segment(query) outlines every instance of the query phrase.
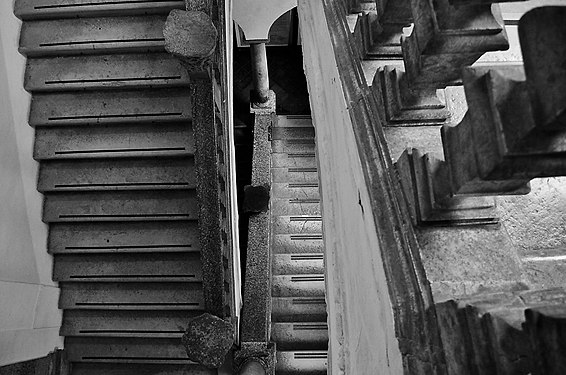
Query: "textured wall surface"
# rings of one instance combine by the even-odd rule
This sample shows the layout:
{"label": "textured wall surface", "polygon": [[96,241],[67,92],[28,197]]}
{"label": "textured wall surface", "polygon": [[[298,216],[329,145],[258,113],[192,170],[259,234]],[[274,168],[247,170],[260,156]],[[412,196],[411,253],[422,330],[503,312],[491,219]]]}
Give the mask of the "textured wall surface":
{"label": "textured wall surface", "polygon": [[61,318],[57,307],[58,289],[51,280],[52,261],[46,250],[47,228],[41,221],[42,196],[36,191],[37,163],[32,159],[33,139],[33,129],[27,124],[30,96],[23,90],[23,80],[25,60],[17,51],[20,23],[13,15],[12,1],[2,1],[0,5],[0,145],[0,331],[0,366],[45,356],[57,346],[63,347],[58,332]]}
{"label": "textured wall surface", "polygon": [[[352,126],[341,85],[321,2],[307,0],[298,2],[304,49],[305,68],[309,82],[309,91],[318,147],[319,171],[324,214],[326,280],[329,320],[330,353],[329,368],[330,374],[399,374],[403,372],[402,360],[394,330],[392,305],[389,295],[375,225],[371,211],[368,190],[363,174]],[[308,52],[318,48],[317,54]]]}

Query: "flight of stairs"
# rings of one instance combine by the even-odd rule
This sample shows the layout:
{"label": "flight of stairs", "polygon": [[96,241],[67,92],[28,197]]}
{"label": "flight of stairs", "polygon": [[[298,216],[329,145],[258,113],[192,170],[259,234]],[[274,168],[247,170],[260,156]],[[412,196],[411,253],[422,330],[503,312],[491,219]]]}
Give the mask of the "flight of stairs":
{"label": "flight of stairs", "polygon": [[23,22],[19,51],[28,57],[24,88],[33,94],[29,122],[36,132],[34,158],[41,164],[37,189],[45,195],[43,219],[49,226],[48,250],[54,257],[53,280],[58,281],[61,291],[59,307],[65,311],[61,330],[73,375],[116,374],[155,374],[168,375],[217,373],[189,362],[180,338],[190,319],[204,312],[201,259],[199,255],[198,220],[189,80],[185,67],[164,51],[163,26],[170,9],[184,9],[184,1],[15,0],[15,13]]}
{"label": "flight of stairs", "polygon": [[311,119],[303,116],[279,116],[271,132],[272,138],[271,173],[272,183],[271,187],[272,263],[272,316],[271,339],[276,343],[277,353],[276,373],[280,375],[293,374],[326,374],[328,330],[326,316],[323,253],[322,220],[315,149],[314,130]]}

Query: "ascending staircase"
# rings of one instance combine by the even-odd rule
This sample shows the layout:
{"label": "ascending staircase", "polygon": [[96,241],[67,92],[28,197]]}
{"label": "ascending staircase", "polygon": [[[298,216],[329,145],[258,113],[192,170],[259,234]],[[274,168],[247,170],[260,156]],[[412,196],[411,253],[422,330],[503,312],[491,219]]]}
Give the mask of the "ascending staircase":
{"label": "ascending staircase", "polygon": [[54,255],[53,277],[61,287],[59,307],[65,311],[61,330],[74,375],[101,374],[209,374],[213,372],[191,364],[180,342],[187,321],[203,312],[202,268],[199,252],[195,171],[189,81],[186,71],[176,59],[164,52],[162,30],[167,13],[174,8],[184,8],[184,1],[121,1],[16,0],[15,13],[24,21],[19,50],[28,57],[25,88],[33,94],[29,122],[36,130],[34,158],[40,162],[38,190],[45,195],[43,219],[49,226],[49,252]]}
{"label": "ascending staircase", "polygon": [[314,130],[310,118],[295,116],[279,116],[272,130],[271,176],[272,180],[271,194],[272,254],[272,321],[271,336],[277,347],[277,358],[276,373],[280,375],[291,374],[326,374],[328,334],[327,330],[323,256],[322,220],[315,149]]}

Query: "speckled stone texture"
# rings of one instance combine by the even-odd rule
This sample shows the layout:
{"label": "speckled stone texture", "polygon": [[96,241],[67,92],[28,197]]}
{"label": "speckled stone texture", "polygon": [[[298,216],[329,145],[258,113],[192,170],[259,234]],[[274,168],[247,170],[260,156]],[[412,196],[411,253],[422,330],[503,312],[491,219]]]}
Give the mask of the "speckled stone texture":
{"label": "speckled stone texture", "polygon": [[268,343],[248,342],[242,344],[241,348],[235,353],[234,360],[234,374],[240,374],[240,371],[244,368],[246,363],[250,361],[255,361],[260,363],[265,371],[265,375],[275,375],[276,347],[275,343]]}
{"label": "speckled stone texture", "polygon": [[224,363],[226,355],[230,350],[233,344],[234,331],[232,324],[210,314],[206,313],[190,321],[182,340],[184,346],[185,346],[189,359],[210,368],[218,368]]}
{"label": "speckled stone texture", "polygon": [[163,33],[165,38],[165,47],[168,52],[176,56],[187,58],[203,59],[211,56],[215,50],[217,35],[216,29],[208,15],[202,12],[196,11],[192,11],[172,10],[168,16]]}
{"label": "speckled stone texture", "polygon": [[[270,217],[268,211],[250,215],[249,224],[249,232],[246,271],[246,277],[244,289],[244,300],[242,313],[241,342],[260,343],[267,344],[269,335],[269,323],[271,311],[270,268],[270,243],[269,239],[270,227]],[[271,144],[269,140],[270,127],[275,118],[275,95],[271,90],[270,100],[273,104],[270,108],[252,109],[255,114],[254,131],[254,143],[252,167],[252,186],[262,186],[268,190],[271,182],[270,167]]]}

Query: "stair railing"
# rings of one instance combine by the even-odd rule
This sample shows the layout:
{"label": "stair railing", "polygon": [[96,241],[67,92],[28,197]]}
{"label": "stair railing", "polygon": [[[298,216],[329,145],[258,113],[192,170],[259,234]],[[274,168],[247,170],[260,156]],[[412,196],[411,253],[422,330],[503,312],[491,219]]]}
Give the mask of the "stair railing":
{"label": "stair railing", "polygon": [[238,321],[240,305],[240,280],[236,198],[235,184],[231,92],[230,82],[232,30],[230,8],[231,0],[186,0],[186,11],[174,10],[169,14],[164,31],[167,51],[178,57],[188,70],[191,81],[192,123],[195,145],[195,159],[199,213],[199,237],[203,270],[203,287],[206,312],[233,323],[234,341],[238,341]]}

